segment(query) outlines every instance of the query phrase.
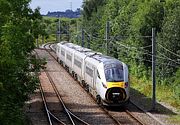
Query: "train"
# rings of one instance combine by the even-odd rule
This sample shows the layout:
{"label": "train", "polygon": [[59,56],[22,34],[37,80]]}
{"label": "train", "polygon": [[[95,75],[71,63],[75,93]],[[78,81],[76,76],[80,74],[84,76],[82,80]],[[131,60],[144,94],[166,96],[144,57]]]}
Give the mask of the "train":
{"label": "train", "polygon": [[81,84],[85,89],[87,91],[95,98],[98,104],[100,104],[110,106],[119,106],[124,105],[128,103],[130,98],[130,92],[129,94],[130,86],[129,79],[128,66],[124,63],[112,57],[104,55],[100,52],[96,52],[90,49],[82,47],[73,43],[72,43],[64,41],[56,44],[56,49],[57,61]]}

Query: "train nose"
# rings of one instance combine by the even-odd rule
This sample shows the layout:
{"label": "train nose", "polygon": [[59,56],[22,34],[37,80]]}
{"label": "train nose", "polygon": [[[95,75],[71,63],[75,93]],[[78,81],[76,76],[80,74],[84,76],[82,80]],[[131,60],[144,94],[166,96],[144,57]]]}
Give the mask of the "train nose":
{"label": "train nose", "polygon": [[106,99],[111,102],[116,102],[117,103],[121,101],[124,101],[126,98],[126,94],[124,89],[116,87],[112,88],[109,88],[107,91],[106,95]]}
{"label": "train nose", "polygon": [[112,93],[112,97],[113,101],[117,101],[121,99],[120,97],[120,93]]}

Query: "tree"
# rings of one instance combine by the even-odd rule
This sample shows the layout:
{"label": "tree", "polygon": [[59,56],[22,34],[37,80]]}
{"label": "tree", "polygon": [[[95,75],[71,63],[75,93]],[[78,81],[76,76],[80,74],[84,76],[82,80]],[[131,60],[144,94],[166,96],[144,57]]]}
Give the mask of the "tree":
{"label": "tree", "polygon": [[[34,57],[31,57],[31,53],[34,48],[34,39],[35,35],[32,29],[34,21],[40,18],[39,10],[34,12],[29,8],[29,4],[30,0],[15,0],[17,1],[9,0],[0,0],[0,19],[3,19],[0,22],[0,72],[0,112],[0,123],[4,125],[15,125],[15,124],[19,125],[24,124],[22,109],[24,102],[28,99],[28,95],[35,90],[37,86],[38,80],[37,76],[33,75],[32,71],[36,70],[41,67],[35,67],[40,64],[36,62]],[[34,67],[31,66],[34,65]]]}
{"label": "tree", "polygon": [[[158,65],[159,72],[159,76],[161,80],[173,76],[177,70],[180,64],[179,60],[180,56],[180,36],[177,34],[180,34],[180,25],[179,27],[180,20],[180,16],[179,18],[180,12],[180,2],[178,1],[168,1],[164,9],[165,13],[165,17],[163,22],[162,31],[163,32],[159,33],[158,42],[158,56],[163,57],[163,58],[158,59],[160,65]],[[164,58],[166,59],[163,59]]]}

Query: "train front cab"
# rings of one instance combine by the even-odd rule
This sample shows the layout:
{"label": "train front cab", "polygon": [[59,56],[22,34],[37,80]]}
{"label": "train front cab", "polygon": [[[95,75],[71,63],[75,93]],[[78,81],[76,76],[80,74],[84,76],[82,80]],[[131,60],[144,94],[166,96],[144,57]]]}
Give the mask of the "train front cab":
{"label": "train front cab", "polygon": [[103,94],[101,93],[102,101],[103,105],[113,106],[117,106],[126,105],[129,101],[129,88],[128,73],[128,69],[127,67],[123,62],[122,65],[112,64],[108,64],[108,66],[105,66],[104,70],[105,78],[105,84],[103,84],[103,89],[100,91],[104,93]]}
{"label": "train front cab", "polygon": [[126,91],[127,85],[127,83],[125,82],[110,82],[106,83],[108,84],[107,90],[105,96],[106,99],[105,102],[107,105],[118,106],[123,105],[127,103],[128,103],[129,99],[129,95],[127,89]]}

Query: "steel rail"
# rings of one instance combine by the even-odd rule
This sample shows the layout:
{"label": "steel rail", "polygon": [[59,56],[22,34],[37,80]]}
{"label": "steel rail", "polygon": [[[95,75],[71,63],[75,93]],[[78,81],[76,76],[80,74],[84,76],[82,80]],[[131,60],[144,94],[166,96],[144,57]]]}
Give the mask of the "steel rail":
{"label": "steel rail", "polygon": [[127,109],[125,109],[125,112],[129,115],[136,121],[140,124],[143,125],[147,125],[144,123],[139,119],[132,113]]}
{"label": "steel rail", "polygon": [[48,113],[56,120],[63,125],[67,125],[65,123],[58,119],[55,115],[50,112]]}
{"label": "steel rail", "polygon": [[44,94],[41,83],[40,82],[40,87],[41,95],[43,102],[46,112],[48,119],[50,125],[52,125],[52,121],[50,115],[47,105],[47,102],[46,102]]}
{"label": "steel rail", "polygon": [[[68,116],[70,120],[73,125],[76,125],[72,117],[72,116],[77,120],[81,122],[85,125],[89,125],[90,124],[81,119],[70,111],[66,106],[63,101],[60,95],[59,91],[58,91],[56,86],[49,73],[47,72],[45,72],[48,77],[49,80],[53,87],[54,91],[55,91],[57,96],[59,100],[63,106],[64,109]],[[45,48],[46,51],[56,60],[56,58],[48,51],[49,50]],[[49,47],[52,51],[52,47],[51,49],[50,46],[52,43],[44,45],[46,46],[49,45]]]}
{"label": "steel rail", "polygon": [[[42,86],[41,81],[40,83],[40,89],[41,95],[43,102],[46,112],[48,119],[50,125],[54,125],[52,123],[51,117],[55,119],[57,121],[63,125],[67,125],[65,123],[60,120],[54,115],[52,114],[48,108],[46,99],[45,98],[44,92]],[[40,59],[40,58],[37,52],[34,50],[34,51],[39,59]]]}
{"label": "steel rail", "polygon": [[[43,102],[44,106],[48,119],[49,124],[52,125],[52,122],[49,112],[47,105],[47,103],[45,99],[44,93],[42,88],[42,84],[40,82],[40,91]],[[39,57],[38,53],[34,50],[34,51],[36,54],[38,58],[39,58]]]}
{"label": "steel rail", "polygon": [[161,125],[164,125],[164,123],[161,123],[163,122],[158,119],[152,114],[151,113],[144,110],[131,101],[130,102],[130,103],[140,110],[147,115],[156,121]]}
{"label": "steel rail", "polygon": [[[141,125],[147,125],[144,123],[134,115],[129,111],[126,109],[125,110],[126,114],[127,114],[137,122]],[[115,117],[110,114],[112,113],[108,113],[110,112],[102,106],[101,107],[106,113],[108,115],[119,125],[122,125],[121,121],[116,118]]]}
{"label": "steel rail", "polygon": [[48,77],[48,78],[50,81],[51,85],[52,85],[55,92],[58,98],[62,105],[70,120],[73,125],[75,125],[75,124],[70,114],[63,101],[61,97],[60,96],[59,92],[56,87],[51,77],[48,72],[45,72]]}
{"label": "steel rail", "polygon": [[[109,113],[109,111],[102,106],[101,107],[101,108],[104,112],[105,110],[105,113],[115,121],[118,125],[122,125],[119,120],[118,120],[113,116]],[[94,99],[94,101],[95,101],[95,100]]]}

